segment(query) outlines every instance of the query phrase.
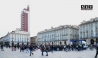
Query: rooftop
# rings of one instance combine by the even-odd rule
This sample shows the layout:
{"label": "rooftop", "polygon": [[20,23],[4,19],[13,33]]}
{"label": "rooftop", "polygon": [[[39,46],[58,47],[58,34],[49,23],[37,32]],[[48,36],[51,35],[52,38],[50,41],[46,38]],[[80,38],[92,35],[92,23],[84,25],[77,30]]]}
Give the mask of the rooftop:
{"label": "rooftop", "polygon": [[82,25],[91,23],[96,22],[98,22],[98,17],[94,17],[96,18],[91,18],[90,20],[81,22],[82,23],[78,26]]}
{"label": "rooftop", "polygon": [[51,31],[59,29],[67,28],[78,29],[79,29],[79,27],[75,25],[60,25],[60,26],[53,28],[55,27],[51,27],[51,29],[46,29],[40,32],[38,32],[38,34],[41,33]]}

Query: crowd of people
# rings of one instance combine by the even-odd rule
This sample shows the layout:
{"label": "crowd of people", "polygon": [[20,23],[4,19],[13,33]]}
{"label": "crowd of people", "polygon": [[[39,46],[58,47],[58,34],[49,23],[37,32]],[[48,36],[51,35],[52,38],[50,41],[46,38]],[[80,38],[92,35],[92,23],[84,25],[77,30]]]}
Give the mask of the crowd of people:
{"label": "crowd of people", "polygon": [[84,50],[88,49],[83,46],[85,45],[79,45],[71,44],[73,45],[68,44],[70,45],[46,45],[44,46],[48,46],[48,51],[62,51],[62,50],[67,52],[70,51],[75,51],[73,50],[78,51]]}
{"label": "crowd of people", "polygon": [[[68,44],[62,45],[63,44],[57,45],[52,45],[54,44],[51,45],[47,44],[49,45],[43,44],[39,45],[35,45],[29,44],[31,45],[26,44],[28,45],[22,44],[18,45],[13,45],[12,47],[8,46],[5,47],[8,48],[8,47],[13,49],[12,50],[12,51],[16,51],[17,48],[18,50],[19,48],[20,52],[24,52],[25,50],[26,53],[30,53],[30,56],[34,54],[33,51],[40,49],[41,51],[41,55],[43,56],[44,55],[43,52],[46,52],[46,56],[48,56],[48,52],[59,51],[67,51],[65,52],[72,51],[80,51],[88,49],[83,47],[85,46],[83,44],[81,45],[77,44],[79,45],[75,44],[73,44],[69,45],[71,44],[67,45]],[[96,54],[95,58],[97,57],[98,51],[98,46],[96,44],[96,51],[97,51]],[[4,51],[3,45],[4,46],[2,43],[1,45],[0,48],[1,46],[1,51]],[[92,50],[94,48],[95,48],[93,45],[89,45],[91,46],[87,48],[90,48]]]}

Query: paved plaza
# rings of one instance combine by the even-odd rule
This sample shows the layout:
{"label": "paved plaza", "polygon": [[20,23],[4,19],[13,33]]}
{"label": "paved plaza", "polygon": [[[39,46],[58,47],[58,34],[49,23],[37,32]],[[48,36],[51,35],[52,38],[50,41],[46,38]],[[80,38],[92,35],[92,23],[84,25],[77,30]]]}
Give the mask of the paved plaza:
{"label": "paved plaza", "polygon": [[15,51],[11,51],[11,48],[4,48],[4,51],[1,51],[0,49],[0,58],[94,58],[96,50],[94,50],[90,51],[89,49],[84,51],[71,51],[67,52],[63,51],[54,51],[53,53],[49,52],[49,56],[45,56],[46,54],[44,51],[44,56],[41,56],[41,54],[40,50],[34,51],[34,55],[30,56],[29,57],[29,53],[24,52],[26,51],[22,52],[18,51],[20,50]]}

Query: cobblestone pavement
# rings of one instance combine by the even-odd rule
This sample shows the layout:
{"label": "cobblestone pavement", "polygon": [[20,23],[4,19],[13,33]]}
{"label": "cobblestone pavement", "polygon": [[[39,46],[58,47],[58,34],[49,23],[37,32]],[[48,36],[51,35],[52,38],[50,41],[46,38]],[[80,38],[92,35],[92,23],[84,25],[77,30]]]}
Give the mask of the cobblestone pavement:
{"label": "cobblestone pavement", "polygon": [[94,58],[96,50],[94,50],[90,51],[89,49],[84,51],[71,51],[67,52],[63,51],[54,51],[52,54],[50,51],[48,56],[45,56],[46,53],[44,51],[44,56],[41,56],[41,54],[40,50],[34,51],[34,54],[30,56],[28,52],[27,54],[24,50],[24,52],[20,52],[19,50],[15,51],[11,51],[11,48],[4,48],[4,51],[1,51],[0,49],[0,58]]}

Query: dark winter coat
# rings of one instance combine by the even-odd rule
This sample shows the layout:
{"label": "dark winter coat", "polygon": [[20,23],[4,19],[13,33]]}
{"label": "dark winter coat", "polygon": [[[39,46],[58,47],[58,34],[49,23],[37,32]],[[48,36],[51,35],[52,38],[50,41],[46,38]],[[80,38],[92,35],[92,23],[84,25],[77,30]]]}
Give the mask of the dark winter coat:
{"label": "dark winter coat", "polygon": [[33,50],[33,46],[30,46],[29,49],[32,50]]}

